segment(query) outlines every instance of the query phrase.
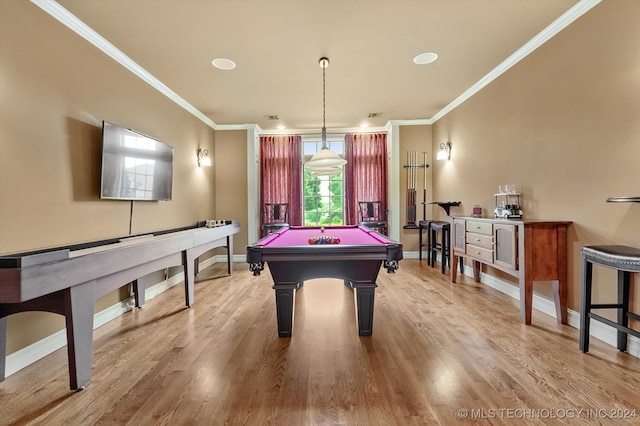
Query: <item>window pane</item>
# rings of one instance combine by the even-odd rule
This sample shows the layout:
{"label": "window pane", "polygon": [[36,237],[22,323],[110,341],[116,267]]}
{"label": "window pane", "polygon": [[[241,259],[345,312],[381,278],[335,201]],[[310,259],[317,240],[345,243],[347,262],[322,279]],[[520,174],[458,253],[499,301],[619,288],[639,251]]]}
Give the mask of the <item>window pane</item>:
{"label": "window pane", "polygon": [[344,152],[344,143],[341,141],[328,141],[327,144],[328,147],[335,152],[342,155]]}
{"label": "window pane", "polygon": [[[342,172],[336,175],[328,176],[312,176],[305,167],[303,170],[303,214],[305,226],[334,225],[340,225],[344,224],[343,193],[343,176]],[[320,140],[303,142],[303,152],[306,162],[317,151],[321,149],[322,145]],[[339,154],[344,154],[344,141],[328,141],[328,147]]]}
{"label": "window pane", "polygon": [[303,145],[303,155],[313,155],[318,149],[317,143],[315,142],[304,142]]}

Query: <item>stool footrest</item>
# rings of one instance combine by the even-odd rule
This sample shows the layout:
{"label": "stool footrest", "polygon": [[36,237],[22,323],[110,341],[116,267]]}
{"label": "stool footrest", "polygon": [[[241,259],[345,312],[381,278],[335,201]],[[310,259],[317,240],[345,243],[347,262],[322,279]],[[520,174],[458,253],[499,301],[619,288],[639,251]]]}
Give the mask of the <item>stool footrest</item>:
{"label": "stool footrest", "polygon": [[618,330],[634,336],[640,338],[640,331],[637,331],[628,327],[623,326],[617,323],[599,315],[592,313],[588,313],[588,317],[606,324]]}
{"label": "stool footrest", "polygon": [[619,309],[623,308],[623,305],[621,304],[591,304],[591,309]]}

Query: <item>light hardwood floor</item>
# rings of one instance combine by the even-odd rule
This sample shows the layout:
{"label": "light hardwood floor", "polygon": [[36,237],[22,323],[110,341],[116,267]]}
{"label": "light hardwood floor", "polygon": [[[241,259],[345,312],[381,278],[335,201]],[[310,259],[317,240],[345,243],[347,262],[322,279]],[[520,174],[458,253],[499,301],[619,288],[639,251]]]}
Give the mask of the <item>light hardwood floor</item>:
{"label": "light hardwood floor", "polygon": [[[183,308],[183,286],[177,286],[149,301],[143,309],[132,311],[94,331],[93,375],[85,391],[69,392],[65,348],[0,382],[0,424],[85,425],[99,424],[162,425],[244,425],[267,424],[279,425],[532,424],[637,424],[640,420],[640,360],[594,339],[587,355],[578,350],[578,330],[556,324],[555,319],[534,311],[532,326],[522,326],[517,301],[466,277],[452,285],[448,277],[416,260],[402,260],[397,274],[380,273],[376,295],[373,337],[358,337],[352,292],[337,280],[309,280],[297,293],[293,338],[277,338],[274,294],[269,272],[253,278],[245,264],[236,264],[233,276],[223,276],[223,264],[201,271],[196,286],[196,301],[192,308]],[[626,414],[628,419],[604,418]]]}

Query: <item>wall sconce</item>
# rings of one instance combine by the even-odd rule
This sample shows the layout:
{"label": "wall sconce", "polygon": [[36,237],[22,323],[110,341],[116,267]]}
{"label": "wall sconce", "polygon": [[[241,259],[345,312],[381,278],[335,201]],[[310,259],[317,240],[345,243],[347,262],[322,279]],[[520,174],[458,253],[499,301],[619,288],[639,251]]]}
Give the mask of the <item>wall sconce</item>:
{"label": "wall sconce", "polygon": [[198,167],[205,166],[211,166],[212,164],[211,159],[209,156],[209,151],[206,149],[198,149],[197,152],[197,157]]}
{"label": "wall sconce", "polygon": [[446,143],[441,143],[440,145],[440,149],[437,154],[437,160],[450,160],[451,154],[451,143],[447,141]]}

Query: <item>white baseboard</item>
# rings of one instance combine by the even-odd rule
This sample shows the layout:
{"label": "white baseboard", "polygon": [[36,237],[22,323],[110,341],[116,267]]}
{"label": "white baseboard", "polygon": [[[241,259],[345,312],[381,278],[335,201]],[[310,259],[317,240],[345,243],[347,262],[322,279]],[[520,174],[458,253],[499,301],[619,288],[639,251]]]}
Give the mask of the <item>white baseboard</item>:
{"label": "white baseboard", "polygon": [[[7,356],[5,367],[5,378],[61,348],[66,345],[66,330],[61,330]],[[132,309],[124,300],[94,315],[94,329],[124,314]],[[616,348],[617,336],[616,330],[597,321],[591,321],[590,335]],[[161,282],[147,288],[145,292],[146,300],[150,300],[170,288],[184,282],[184,274],[181,272]],[[491,276],[481,273],[481,282],[519,301],[519,291],[515,286]],[[533,300],[533,308],[555,318],[555,305],[553,301],[542,297],[534,293]],[[634,336],[629,336],[628,353],[640,359],[640,340]],[[200,263],[200,268],[203,269],[216,263],[227,261],[226,255],[217,255]],[[579,329],[580,314],[569,309],[568,316],[568,322],[570,326]],[[405,252],[404,259],[419,259],[418,252]],[[246,255],[233,255],[233,262],[246,262]],[[465,268],[465,275],[473,276],[471,268]]]}
{"label": "white baseboard", "polygon": [[[63,329],[17,351],[7,356],[5,366],[5,378],[61,348],[67,345],[66,330]],[[132,310],[132,307],[128,305],[127,301],[122,301],[99,312],[94,315],[94,330],[108,322]],[[176,285],[181,284],[184,280],[184,273],[180,272],[166,280],[146,288],[145,293],[145,298],[147,301],[152,299],[161,293]],[[216,263],[228,261],[226,255],[218,255],[207,259],[199,263],[199,268],[204,269]]]}
{"label": "white baseboard", "polygon": [[[612,346],[617,349],[617,330],[598,321],[590,321],[590,336],[598,339]],[[486,285],[495,289],[519,301],[520,299],[519,289],[515,286],[506,282],[489,275],[481,273],[481,282]],[[556,319],[555,302],[552,300],[545,298],[534,293],[533,298],[533,308]],[[634,357],[640,358],[640,340],[634,336],[629,335],[627,352]],[[569,309],[568,312],[568,325],[580,330],[580,313]],[[403,254],[405,258],[411,258],[416,259],[420,257],[417,251]],[[473,271],[471,267],[465,267],[465,275],[473,278]],[[437,260],[440,261],[440,255]]]}
{"label": "white baseboard", "polygon": [[[61,348],[67,344],[66,331],[67,330],[63,329],[17,351],[11,354],[6,357],[5,374],[5,378],[35,362]],[[128,306],[126,301],[122,301],[94,315],[94,329],[118,317],[131,310],[132,308]]]}

